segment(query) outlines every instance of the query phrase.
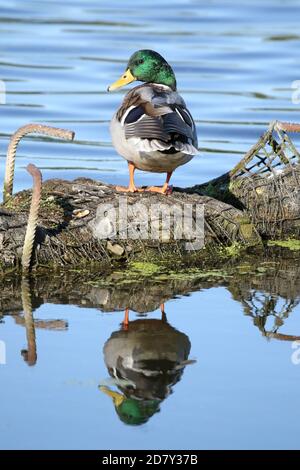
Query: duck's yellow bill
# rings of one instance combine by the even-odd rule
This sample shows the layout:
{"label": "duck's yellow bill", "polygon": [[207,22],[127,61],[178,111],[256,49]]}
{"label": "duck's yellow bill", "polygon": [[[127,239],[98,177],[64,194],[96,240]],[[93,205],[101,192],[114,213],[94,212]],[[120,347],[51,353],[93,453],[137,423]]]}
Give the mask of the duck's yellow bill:
{"label": "duck's yellow bill", "polygon": [[117,89],[130,83],[136,80],[136,78],[131,74],[130,69],[127,69],[125,73],[116,81],[108,87],[108,91],[112,91]]}
{"label": "duck's yellow bill", "polygon": [[117,407],[121,405],[125,399],[125,396],[124,396],[118,392],[111,391],[108,387],[104,386],[100,386],[99,389],[104,393],[112,398],[114,403]]}

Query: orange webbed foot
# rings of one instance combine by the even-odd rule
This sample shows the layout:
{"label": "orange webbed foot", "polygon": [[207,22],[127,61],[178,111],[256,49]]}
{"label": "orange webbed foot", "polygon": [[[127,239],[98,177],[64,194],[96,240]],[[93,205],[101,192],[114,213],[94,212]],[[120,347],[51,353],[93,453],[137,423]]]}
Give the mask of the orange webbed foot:
{"label": "orange webbed foot", "polygon": [[151,192],[167,195],[171,194],[173,189],[173,187],[168,185],[163,185],[165,186],[159,187],[153,186],[146,188],[146,191]]}
{"label": "orange webbed foot", "polygon": [[145,191],[141,188],[137,188],[136,186],[130,186],[126,187],[122,186],[116,186],[115,189],[118,192],[127,192],[132,193],[141,192]]}

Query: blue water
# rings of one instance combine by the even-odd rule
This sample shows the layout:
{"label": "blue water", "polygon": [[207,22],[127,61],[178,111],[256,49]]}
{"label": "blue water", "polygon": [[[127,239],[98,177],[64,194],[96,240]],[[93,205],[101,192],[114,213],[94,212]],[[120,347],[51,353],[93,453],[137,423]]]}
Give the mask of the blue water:
{"label": "blue water", "polygon": [[[255,325],[255,321],[242,309],[242,301],[265,310],[266,330],[293,335],[299,333],[299,306],[294,307],[286,319],[280,313],[291,301],[286,294],[279,295],[273,288],[274,309],[262,297],[268,297],[263,286],[247,290],[240,300],[234,300],[228,289],[211,285],[207,289],[171,299],[164,304],[169,327],[177,330],[176,344],[190,342],[189,360],[197,362],[187,364],[179,381],[170,387],[170,391],[159,404],[155,413],[140,425],[125,424],[116,413],[111,398],[99,390],[99,385],[118,391],[117,383],[108,375],[103,348],[112,335],[121,331],[124,312],[110,311],[102,304],[109,297],[105,289],[90,288],[77,303],[69,294],[57,294],[60,300],[71,305],[55,305],[47,301],[47,293],[41,306],[34,311],[36,321],[55,319],[67,322],[68,326],[62,331],[36,328],[37,359],[34,366],[25,362],[20,352],[27,347],[25,328],[17,323],[17,318],[22,318],[22,306],[11,311],[1,326],[0,337],[6,344],[6,365],[0,366],[1,378],[1,448],[24,448],[146,449],[208,449],[299,448],[299,426],[300,346],[290,341],[280,341],[276,338],[268,339]],[[132,329],[137,321],[149,322],[162,317],[158,308],[144,316],[130,310],[126,343],[130,345],[129,350],[134,351],[140,343],[132,341]],[[113,349],[124,359],[125,355],[118,339]],[[84,307],[87,297],[94,300],[92,309]],[[156,293],[157,306],[161,297]],[[250,314],[258,313],[253,306]],[[153,344],[153,356],[158,345]],[[167,343],[164,351],[172,349]],[[114,308],[121,309],[117,301]],[[282,318],[284,327],[279,325]]]}
{"label": "blue water", "polygon": [[[299,105],[292,103],[292,82],[299,79],[299,26],[300,2],[296,0],[229,1],[147,0],[139,4],[127,1],[101,2],[94,0],[37,1],[11,1],[0,7],[1,38],[0,55],[0,79],[4,81],[7,89],[6,104],[0,105],[0,173],[4,173],[5,154],[10,135],[20,126],[32,121],[75,130],[75,143],[50,142],[42,137],[28,137],[19,146],[16,168],[15,191],[29,187],[32,181],[24,169],[29,162],[35,163],[42,171],[44,179],[57,177],[71,179],[80,175],[118,184],[127,184],[127,166],[111,146],[108,125],[126,90],[110,94],[105,89],[123,72],[129,56],[138,48],[150,48],[158,51],[173,65],[179,89],[196,121],[201,154],[175,172],[173,183],[182,187],[206,181],[232,168],[273,119],[299,121]],[[19,352],[28,347],[24,327],[16,323],[16,318],[22,315],[22,304],[15,313],[13,307],[3,307],[4,318],[0,326],[0,340],[6,344],[6,365],[0,365],[1,388],[0,448],[104,448],[184,449],[209,448],[299,448],[300,414],[299,410],[300,366],[292,362],[292,341],[267,340],[243,309],[243,302],[234,300],[226,287],[212,286],[183,297],[177,289],[164,305],[169,324],[190,339],[191,349],[188,357],[197,361],[186,366],[179,381],[169,388],[172,392],[156,406],[156,412],[140,425],[125,424],[117,414],[111,398],[98,389],[101,384],[117,391],[116,384],[110,379],[103,354],[103,345],[119,328],[124,314],[117,302],[105,308],[98,303],[99,292],[89,304],[61,295],[54,303],[46,299],[34,308],[34,319],[64,319],[69,325],[62,331],[36,328],[37,362],[30,368]],[[300,332],[299,307],[295,306],[279,331],[295,335]],[[136,184],[160,184],[165,176],[138,172]],[[131,311],[131,320],[160,318],[159,295],[154,309],[143,318]],[[298,290],[293,295],[277,293],[282,304],[299,297]],[[256,292],[269,292],[266,288],[257,277]],[[267,318],[273,324],[274,314]]]}
{"label": "blue water", "polygon": [[[45,142],[44,138],[30,137],[19,148],[15,186],[17,190],[31,185],[30,177],[24,169],[30,160],[41,168],[44,178],[57,177],[72,178],[82,175],[120,184],[127,183],[127,166],[111,146],[108,123],[126,91],[106,93],[107,85],[120,76],[130,55],[138,48],[151,48],[159,51],[174,67],[180,92],[186,101],[197,123],[201,153],[190,164],[179,169],[174,176],[174,185],[192,185],[206,180],[228,170],[255,141],[271,119],[299,120],[299,107],[291,101],[293,81],[299,79],[298,51],[299,47],[299,18],[300,6],[298,1],[242,1],[238,3],[231,1],[144,1],[141,6],[128,1],[100,2],[94,0],[31,1],[12,1],[0,8],[1,34],[0,63],[0,78],[5,81],[7,90],[6,105],[1,107],[0,154],[0,170],[3,174],[5,152],[9,137],[16,128],[29,122],[40,122],[73,129],[76,133],[75,143]],[[160,183],[165,176],[139,172],[137,181],[141,184]]]}

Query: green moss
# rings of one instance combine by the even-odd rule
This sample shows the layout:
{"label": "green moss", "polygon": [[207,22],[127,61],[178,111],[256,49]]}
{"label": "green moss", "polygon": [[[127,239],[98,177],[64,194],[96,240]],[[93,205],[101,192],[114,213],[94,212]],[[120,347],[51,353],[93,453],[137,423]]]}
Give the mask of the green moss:
{"label": "green moss", "polygon": [[[85,282],[85,284],[97,287],[103,286],[108,287],[123,287],[125,288],[145,283],[150,283],[152,286],[156,284],[158,285],[166,283],[187,282],[195,282],[200,280],[211,281],[223,280],[228,277],[231,277],[230,273],[223,270],[204,270],[195,268],[176,271],[169,270],[161,266],[154,265],[145,267],[145,264],[142,271],[140,270],[129,269],[122,271],[115,271],[105,277],[102,276],[96,279]],[[142,268],[139,264],[136,268]],[[144,263],[147,265],[150,263]]]}
{"label": "green moss", "polygon": [[266,267],[260,266],[256,268],[257,272],[262,273],[268,272],[267,271],[268,269]]}
{"label": "green moss", "polygon": [[222,279],[228,277],[230,277],[229,273],[224,270],[220,270],[216,269],[212,270],[198,269],[191,269],[178,272],[173,271],[169,272],[165,279],[161,276],[160,278],[163,280],[186,280],[192,281],[194,280],[203,279],[208,280],[214,278]]}
{"label": "green moss", "polygon": [[31,193],[27,191],[21,191],[15,196],[9,197],[9,198],[3,206],[6,209],[11,210],[15,212],[20,212],[24,211],[29,210],[30,205],[31,201]]}
{"label": "green moss", "polygon": [[203,193],[207,196],[215,198],[217,197],[219,192],[217,188],[213,184],[209,183],[204,188]]}
{"label": "green moss", "polygon": [[211,183],[210,183],[206,185],[203,185],[201,192],[203,195],[211,197],[218,200],[230,203],[232,200],[232,195],[229,189],[229,187],[227,183],[223,185],[215,185]]}
{"label": "green moss", "polygon": [[241,224],[240,228],[240,232],[243,237],[247,240],[253,239],[252,238],[255,232],[254,229],[253,224],[252,224],[248,222],[248,223]]}
{"label": "green moss", "polygon": [[300,240],[298,239],[288,239],[286,240],[282,240],[270,241],[268,242],[268,246],[277,246],[281,247],[286,248],[292,251],[299,251],[300,249]]}
{"label": "green moss", "polygon": [[[244,182],[243,178],[236,179],[234,178],[230,180],[229,187],[228,186],[229,191],[234,193],[235,191],[241,187],[244,183]],[[243,167],[243,165],[237,165],[233,171],[234,173],[241,170]]]}
{"label": "green moss", "polygon": [[250,274],[254,273],[253,270],[253,266],[249,264],[239,264],[236,269],[239,274]]}
{"label": "green moss", "polygon": [[[41,198],[39,212],[39,220],[48,228],[54,229],[65,220],[67,214],[72,213],[72,207],[61,198],[52,195],[43,187]],[[1,206],[8,210],[17,213],[24,212],[28,213],[30,209],[32,194],[31,190],[25,190],[15,194],[15,195],[9,198],[6,203]]]}
{"label": "green moss", "polygon": [[224,247],[220,250],[221,256],[225,257],[234,258],[239,257],[242,252],[245,248],[242,244],[238,242],[233,242],[232,245],[225,247]]}
{"label": "green moss", "polygon": [[154,275],[162,271],[163,270],[163,266],[150,262],[134,261],[136,262],[131,262],[129,266],[129,270],[140,273],[142,276],[146,276],[146,277]]}

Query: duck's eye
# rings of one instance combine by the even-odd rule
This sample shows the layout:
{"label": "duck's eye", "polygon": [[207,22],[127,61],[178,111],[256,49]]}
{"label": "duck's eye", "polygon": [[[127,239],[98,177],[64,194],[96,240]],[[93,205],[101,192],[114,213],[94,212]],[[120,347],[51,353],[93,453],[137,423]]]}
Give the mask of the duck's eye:
{"label": "duck's eye", "polygon": [[138,59],[138,64],[143,64],[144,63],[144,59],[140,59],[139,61]]}

